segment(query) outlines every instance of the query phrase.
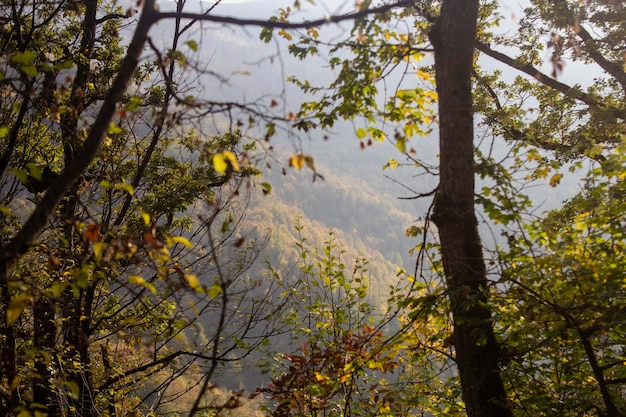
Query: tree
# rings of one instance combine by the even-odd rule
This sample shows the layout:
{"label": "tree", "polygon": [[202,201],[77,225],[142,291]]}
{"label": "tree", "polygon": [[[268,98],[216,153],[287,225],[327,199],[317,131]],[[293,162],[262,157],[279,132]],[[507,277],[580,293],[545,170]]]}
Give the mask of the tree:
{"label": "tree", "polygon": [[[370,284],[370,273],[367,260],[360,258],[352,260],[344,259],[345,253],[338,245],[331,230],[321,250],[308,248],[303,235],[304,227],[297,222],[296,229],[300,239],[296,244],[300,251],[299,274],[281,278],[293,305],[285,316],[286,327],[293,329],[289,345],[298,349],[289,353],[280,352],[274,363],[267,364],[273,372],[272,381],[252,395],[266,394],[272,401],[271,411],[273,416],[361,416],[406,414],[411,408],[399,395],[401,391],[400,373],[404,344],[390,332],[389,323],[393,318],[394,310],[384,314],[367,302]],[[345,262],[353,262],[352,269]]]}
{"label": "tree", "polygon": [[439,103],[440,146],[439,185],[435,198],[432,219],[436,223],[441,244],[441,251],[454,325],[454,345],[465,405],[468,416],[512,416],[508,406],[499,366],[500,354],[491,319],[486,271],[474,208],[474,169],[473,165],[474,125],[471,78],[478,11],[478,2],[448,0],[442,3],[441,11],[429,33],[434,50],[436,80]]}
{"label": "tree", "polygon": [[[439,185],[436,191],[432,218],[437,226],[454,327],[454,345],[466,409],[469,416],[510,415],[499,367],[499,347],[494,335],[488,298],[488,284],[474,209],[473,122],[471,78],[478,11],[478,2],[464,2],[444,1],[436,17],[428,11],[423,15],[434,22],[426,31],[434,49],[435,70],[439,107],[440,147]],[[377,91],[371,85],[372,81],[383,75],[382,71],[388,63],[404,59],[408,62],[419,54],[419,49],[413,49],[410,35],[394,35],[374,22],[368,24],[360,22],[352,32],[358,32],[357,43],[348,42],[356,56],[356,66],[344,59],[339,77],[333,86],[338,92],[332,97],[341,99],[339,104],[322,99],[304,108],[319,111],[315,115],[323,126],[332,126],[337,116],[350,117],[361,114],[373,122],[376,118],[374,101]],[[401,152],[405,152],[408,139],[420,130],[414,125],[424,123],[426,108],[418,103],[403,106],[421,96],[427,96],[422,89],[398,90],[388,101],[387,108],[382,113],[385,118],[404,124],[404,129],[395,133],[396,145]],[[406,44],[377,46],[376,42],[366,39],[373,34],[402,39]],[[375,138],[385,138],[381,130],[372,127],[369,134]],[[358,92],[354,90],[355,81],[367,85]],[[370,64],[367,58],[372,56],[384,62]],[[305,83],[299,84],[307,90],[320,91],[311,88]],[[425,33],[416,35],[416,40],[424,39]],[[327,113],[326,106],[336,106]],[[354,68],[364,71],[364,75],[356,72]],[[339,60],[332,64],[339,66]]]}
{"label": "tree", "polygon": [[[587,269],[563,272],[567,279],[551,280],[550,273],[563,259],[551,243],[542,251],[532,247],[549,226],[567,235],[575,211],[584,218],[591,197],[605,201],[607,193],[603,187],[586,192],[567,203],[568,216],[554,212],[545,226],[527,226],[533,231],[530,237],[523,224],[530,219],[531,199],[521,192],[530,184],[556,188],[565,177],[561,171],[567,168],[580,174],[585,162],[599,163],[606,175],[618,166],[610,153],[621,152],[624,84],[623,47],[623,7],[605,2],[535,2],[525,11],[519,27],[499,35],[496,28],[503,16],[498,2],[462,3],[444,2],[418,2],[408,8],[356,21],[347,38],[329,47],[329,65],[336,70],[336,79],[328,86],[316,86],[306,80],[293,80],[314,98],[302,106],[300,128],[331,127],[340,119],[365,118],[365,127],[357,128],[354,135],[363,140],[391,140],[410,164],[439,177],[438,189],[416,193],[415,198],[434,197],[434,210],[423,220],[437,224],[436,238],[440,241],[448,295],[455,328],[453,345],[468,415],[511,415],[511,406],[525,413],[535,409],[538,413],[622,415],[619,394],[622,377],[606,376],[605,371],[616,371],[615,353],[622,349],[589,328],[596,306],[567,302],[567,308],[553,298],[557,294],[579,300],[571,288],[573,275],[587,275]],[[437,165],[419,159],[420,143],[414,138],[429,131],[433,94],[421,86],[411,86],[404,76],[410,72],[426,83],[434,71],[439,103],[440,159]],[[522,332],[508,332],[528,316],[499,302],[519,298],[524,311],[532,311],[527,296],[559,316],[560,325],[531,313],[534,333],[545,344],[520,353]],[[477,203],[510,244],[527,248],[522,259],[518,248],[511,247],[512,261],[502,246],[496,251],[481,247],[474,212]],[[535,392],[517,383],[523,373],[532,382],[539,371],[552,379],[545,398],[567,396],[568,402],[558,409],[546,399],[544,410],[528,403]],[[302,34],[290,50],[300,58],[317,53],[325,46],[318,34]],[[570,62],[585,64],[596,78],[573,86],[559,79]],[[510,74],[481,70],[476,61],[479,52],[522,74],[509,83]],[[550,234],[550,242],[573,253],[572,258],[587,259],[588,251],[580,251],[589,235],[573,241]],[[576,370],[594,381],[578,390],[560,378],[564,371],[557,358],[567,356],[567,371]],[[539,262],[551,265],[530,280],[543,289],[549,288],[550,296],[525,283],[525,275]],[[605,296],[591,279],[575,278],[593,287],[584,291],[589,300]],[[620,334],[620,320],[601,321],[604,334]],[[475,111],[481,137],[492,138],[491,149],[475,140],[473,117]],[[619,240],[620,234],[607,225],[599,234]],[[499,44],[518,51],[515,59],[496,50]],[[428,52],[434,52],[434,68],[419,63]],[[413,301],[414,308],[423,309],[428,300],[417,296]],[[474,171],[484,183],[474,196]],[[583,262],[599,275],[602,268],[589,260]],[[570,347],[563,341],[574,334],[578,343]],[[547,64],[553,69],[550,75],[539,70]],[[486,266],[503,263],[501,268],[488,271]],[[475,80],[472,105],[470,74]],[[568,308],[585,310],[574,317]],[[612,249],[601,257],[614,259]],[[486,264],[482,253],[493,254]],[[400,166],[394,158],[388,166]],[[546,64],[541,58],[548,48]],[[614,317],[607,311],[598,315]]]}
{"label": "tree", "polygon": [[179,2],[169,51],[163,53],[150,41],[154,57],[137,66],[150,28],[158,19],[153,2],[147,2],[125,54],[122,21],[133,16],[112,4],[90,1],[80,4],[70,2],[5,5],[2,42],[8,62],[3,66],[2,139],[2,238],[1,321],[0,408],[3,415],[115,415],[120,412],[161,410],[175,399],[185,398],[191,415],[211,405],[209,387],[219,364],[250,351],[274,331],[272,321],[264,319],[276,312],[267,299],[250,297],[261,287],[269,295],[274,287],[246,274],[259,250],[240,227],[244,186],[258,171],[248,156],[254,147],[237,129],[213,135],[191,119],[189,114],[206,112],[188,96],[185,68],[194,62],[183,53],[193,54],[199,45],[185,35],[192,25],[184,25],[181,16],[185,2]]}

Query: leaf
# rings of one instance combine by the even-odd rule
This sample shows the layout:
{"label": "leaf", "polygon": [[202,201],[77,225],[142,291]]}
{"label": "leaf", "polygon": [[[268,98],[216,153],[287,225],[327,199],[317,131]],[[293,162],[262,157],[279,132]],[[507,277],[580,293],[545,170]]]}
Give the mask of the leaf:
{"label": "leaf", "polygon": [[119,126],[113,123],[111,123],[108,130],[108,134],[110,135],[114,135],[119,134],[123,132],[123,129]]}
{"label": "leaf", "polygon": [[358,139],[362,139],[366,137],[367,136],[367,132],[364,128],[360,127],[362,128],[358,128],[356,132],[356,135]]}
{"label": "leaf", "polygon": [[211,299],[214,299],[221,295],[223,292],[222,286],[218,284],[214,284],[209,288],[208,295]]}
{"label": "leaf", "polygon": [[0,139],[4,138],[5,137],[9,134],[9,129],[8,127],[3,125],[4,126],[0,126]]}
{"label": "leaf", "polygon": [[52,296],[56,298],[60,296],[63,292],[67,286],[67,283],[56,281],[55,280],[51,286],[50,290],[52,294]]}
{"label": "leaf", "polygon": [[230,165],[235,171],[240,171],[240,169],[236,155],[233,152],[229,151],[225,151],[221,153],[224,158]]}
{"label": "leaf", "polygon": [[303,168],[305,163],[305,159],[304,155],[300,153],[296,155],[292,155],[289,159],[288,163],[290,167],[293,167],[297,169],[301,169]]}
{"label": "leaf", "polygon": [[128,101],[125,106],[125,109],[129,111],[133,112],[137,111],[142,104],[143,102],[143,97],[133,96]]}
{"label": "leaf", "polygon": [[283,29],[282,29],[278,32],[278,36],[279,35],[285,39],[289,41],[290,41],[293,39],[292,35],[285,30]]}
{"label": "leaf", "polygon": [[197,52],[198,50],[198,43],[194,40],[190,40],[186,42],[187,45],[192,51]]}
{"label": "leaf", "polygon": [[70,395],[73,399],[77,399],[80,393],[80,391],[79,387],[77,383],[73,381],[63,380],[65,381],[61,381],[61,384],[66,386],[69,390],[70,391]]}
{"label": "leaf", "polygon": [[151,217],[149,213],[143,212],[142,211],[141,216],[145,226],[149,226],[151,223]]}
{"label": "leaf", "polygon": [[400,137],[396,139],[396,146],[399,151],[403,153],[406,153],[406,139],[401,137]]}
{"label": "leaf", "polygon": [[176,236],[168,239],[170,244],[178,243],[181,244],[189,249],[193,248],[193,244],[186,238],[181,236]]}
{"label": "leaf", "polygon": [[115,184],[114,188],[122,190],[127,192],[130,196],[134,195],[134,188],[131,184],[121,183],[117,183],[119,184]]}
{"label": "leaf", "polygon": [[272,190],[272,185],[268,182],[262,182],[261,185],[263,189],[262,190],[263,194],[266,195],[270,194]]}
{"label": "leaf", "polygon": [[16,64],[31,64],[37,56],[37,53],[33,51],[28,50],[23,52],[19,52],[15,54],[11,57],[11,61]]}
{"label": "leaf", "polygon": [[213,166],[213,167],[217,173],[221,175],[225,173],[228,167],[228,165],[223,155],[219,154],[214,154],[212,158]]}
{"label": "leaf", "polygon": [[101,237],[100,230],[100,224],[95,223],[89,225],[83,234],[84,238],[91,242],[96,242],[100,241]]}
{"label": "leaf", "polygon": [[103,256],[104,251],[107,247],[108,246],[106,242],[98,241],[100,242],[95,242],[93,246],[93,251],[96,259],[98,260],[102,259],[102,254]]}
{"label": "leaf", "polygon": [[314,172],[315,172],[314,159],[312,156],[308,155],[304,155],[304,157],[305,165]]}
{"label": "leaf", "polygon": [[130,275],[128,278],[129,283],[139,285],[149,290],[152,294],[156,294],[156,288],[153,284],[146,281],[145,280],[145,279],[140,276],[136,275]]}
{"label": "leaf", "polygon": [[556,187],[560,182],[563,177],[563,174],[557,173],[551,177],[550,182],[549,182],[551,187]]}
{"label": "leaf", "polygon": [[100,180],[99,186],[105,189],[111,189],[112,187],[112,185],[109,181],[103,180],[101,182]]}
{"label": "leaf", "polygon": [[193,274],[189,274],[185,275],[185,277],[189,286],[189,287],[198,292],[204,292],[204,289],[203,289],[199,280],[197,276]]}
{"label": "leaf", "polygon": [[26,170],[22,169],[14,168],[12,171],[14,174],[22,184],[26,184],[28,180],[28,173]]}
{"label": "leaf", "polygon": [[38,71],[36,67],[33,65],[24,65],[20,66],[20,69],[23,73],[32,77],[36,77],[38,75]]}
{"label": "leaf", "polygon": [[42,169],[34,163],[30,162],[26,164],[27,169],[28,167],[29,175],[40,182],[42,179]]}
{"label": "leaf", "polygon": [[6,315],[7,324],[10,325],[14,324],[26,308],[28,302],[32,300],[32,296],[30,294],[22,292],[12,297],[10,302],[7,308]]}

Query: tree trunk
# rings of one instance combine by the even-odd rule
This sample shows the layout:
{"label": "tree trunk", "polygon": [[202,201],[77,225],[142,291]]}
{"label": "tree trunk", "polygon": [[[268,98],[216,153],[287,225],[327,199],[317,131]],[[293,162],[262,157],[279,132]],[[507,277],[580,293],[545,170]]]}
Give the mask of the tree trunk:
{"label": "tree trunk", "polygon": [[479,0],[444,0],[440,15],[433,26],[430,36],[435,52],[436,81],[439,98],[440,144],[440,182],[434,208],[433,219],[438,229],[454,325],[454,340],[457,365],[461,381],[463,398],[468,417],[502,417],[513,416],[507,405],[506,395],[499,368],[499,348],[495,339],[488,300],[488,290],[486,272],[474,208],[473,129],[473,119],[471,77]]}
{"label": "tree trunk", "polygon": [[50,367],[54,353],[56,341],[55,305],[53,301],[45,297],[42,297],[35,300],[33,304],[33,345],[36,350],[35,367],[39,380],[34,383],[33,390],[33,402],[46,407],[46,412],[49,417],[61,416],[62,414],[56,397],[56,393],[53,387],[53,377]]}

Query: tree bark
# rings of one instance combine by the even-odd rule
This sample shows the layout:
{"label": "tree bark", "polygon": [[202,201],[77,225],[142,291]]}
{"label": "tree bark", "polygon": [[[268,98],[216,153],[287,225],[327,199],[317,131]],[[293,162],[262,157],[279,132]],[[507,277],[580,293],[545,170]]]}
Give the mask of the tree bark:
{"label": "tree bark", "polygon": [[507,417],[513,415],[507,404],[506,395],[499,367],[499,347],[495,338],[488,300],[488,283],[474,208],[473,119],[471,77],[478,11],[478,0],[444,0],[440,14],[432,28],[430,38],[435,50],[436,81],[439,98],[440,145],[440,182],[432,218],[438,229],[444,267],[453,317],[456,360],[461,382],[463,399],[469,417]]}

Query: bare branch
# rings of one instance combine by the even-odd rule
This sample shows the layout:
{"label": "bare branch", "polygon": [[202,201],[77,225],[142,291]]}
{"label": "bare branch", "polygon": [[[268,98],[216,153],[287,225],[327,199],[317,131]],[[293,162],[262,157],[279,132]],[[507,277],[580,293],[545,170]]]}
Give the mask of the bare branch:
{"label": "bare branch", "polygon": [[406,7],[413,7],[415,2],[411,0],[403,0],[378,7],[377,7],[343,15],[329,16],[313,20],[294,23],[280,21],[253,19],[241,19],[233,17],[183,12],[161,12],[157,13],[157,20],[176,18],[230,24],[241,26],[253,26],[280,29],[304,29],[361,18],[371,15],[380,14],[399,8]]}

